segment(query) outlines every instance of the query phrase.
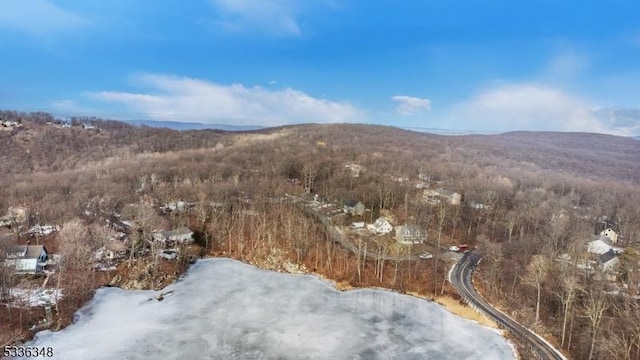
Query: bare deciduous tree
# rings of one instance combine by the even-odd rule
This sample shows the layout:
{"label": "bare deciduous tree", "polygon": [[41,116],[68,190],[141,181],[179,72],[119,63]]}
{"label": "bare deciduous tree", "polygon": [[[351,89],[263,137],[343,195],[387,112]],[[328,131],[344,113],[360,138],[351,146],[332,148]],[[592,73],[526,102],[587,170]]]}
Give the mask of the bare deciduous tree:
{"label": "bare deciduous tree", "polygon": [[541,255],[534,255],[531,262],[527,267],[527,271],[523,279],[524,283],[535,287],[537,292],[536,303],[535,322],[538,323],[539,319],[542,285],[547,275],[549,268],[549,263],[545,256]]}
{"label": "bare deciduous tree", "polygon": [[601,324],[604,314],[610,307],[610,303],[604,290],[599,286],[595,286],[583,291],[585,298],[583,306],[583,315],[588,321],[590,333],[590,347],[588,359],[592,360],[595,354],[597,341]]}
{"label": "bare deciduous tree", "polygon": [[[448,209],[446,204],[443,201],[439,206],[437,211],[438,231],[437,246],[438,250],[435,255],[434,268],[434,279],[438,279],[438,268],[440,257],[441,238],[442,232],[443,227],[448,215]],[[436,280],[434,283],[434,297],[437,296],[438,286],[439,281]]]}
{"label": "bare deciduous tree", "polygon": [[317,164],[313,163],[305,163],[302,169],[303,181],[305,189],[309,192],[313,191],[314,187],[314,182],[318,174],[319,168]]}
{"label": "bare deciduous tree", "polygon": [[[563,275],[558,288],[555,293],[561,302],[563,312],[562,325],[561,346],[565,346],[566,337],[567,323],[569,319],[569,315],[573,313],[573,306],[575,302],[578,291],[582,289],[578,277],[570,273],[569,274]],[[560,273],[565,272],[561,270]]]}

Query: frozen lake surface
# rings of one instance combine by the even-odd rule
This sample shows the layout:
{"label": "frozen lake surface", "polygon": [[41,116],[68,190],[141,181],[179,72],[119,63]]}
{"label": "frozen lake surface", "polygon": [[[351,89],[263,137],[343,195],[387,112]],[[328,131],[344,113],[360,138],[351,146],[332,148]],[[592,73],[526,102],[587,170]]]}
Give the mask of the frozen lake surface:
{"label": "frozen lake surface", "polygon": [[333,285],[314,276],[282,274],[263,270],[230,259],[207,259],[195,263],[182,280],[166,288],[162,292],[175,291],[161,302],[147,300],[159,293],[152,291],[127,291],[115,288],[100,289],[93,300],[78,312],[76,323],[59,332],[41,331],[30,345],[54,347],[56,359],[290,359],[294,360],[369,359],[514,359],[513,349],[507,341],[495,331],[451,314],[438,305],[416,298],[387,291],[368,289],[341,292],[334,289]]}

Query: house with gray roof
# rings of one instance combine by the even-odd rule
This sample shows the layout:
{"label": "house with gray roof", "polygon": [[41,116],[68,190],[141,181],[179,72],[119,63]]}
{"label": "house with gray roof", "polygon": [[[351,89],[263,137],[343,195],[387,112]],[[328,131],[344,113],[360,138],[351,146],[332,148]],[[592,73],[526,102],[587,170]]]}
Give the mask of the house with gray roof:
{"label": "house with gray roof", "polygon": [[352,199],[346,202],[343,208],[343,212],[347,214],[356,215],[360,215],[364,214],[365,210],[365,207],[363,203],[359,201]]}
{"label": "house with gray roof", "polygon": [[194,241],[193,236],[193,231],[187,227],[181,227],[176,229],[159,232],[154,233],[153,237],[155,241],[163,242],[167,246],[178,243],[189,243]]}
{"label": "house with gray roof", "polygon": [[593,237],[592,241],[588,242],[587,247],[587,252],[594,254],[601,255],[609,251],[613,248],[613,242],[607,236],[603,235],[597,235]]}
{"label": "house with gray roof", "polygon": [[377,234],[382,235],[390,233],[393,229],[393,227],[389,222],[388,220],[382,217],[379,217],[373,224],[369,224],[367,227],[369,230]]}
{"label": "house with gray roof", "polygon": [[601,254],[598,258],[598,262],[601,267],[604,271],[610,271],[619,263],[619,259],[616,252],[612,249],[611,249],[605,253]]}
{"label": "house with gray roof", "polygon": [[15,272],[18,274],[42,274],[49,258],[49,255],[46,249],[43,245],[23,245],[19,246],[16,246],[8,250],[6,254],[5,265],[9,267],[15,268]]}

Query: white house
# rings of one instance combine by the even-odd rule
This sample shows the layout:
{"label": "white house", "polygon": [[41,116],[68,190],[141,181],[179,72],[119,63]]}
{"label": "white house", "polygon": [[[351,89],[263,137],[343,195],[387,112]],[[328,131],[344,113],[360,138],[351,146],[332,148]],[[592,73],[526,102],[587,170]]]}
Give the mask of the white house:
{"label": "white house", "polygon": [[603,235],[597,235],[592,241],[588,242],[587,247],[587,251],[594,254],[601,255],[607,252],[612,249],[612,241],[607,237]]}
{"label": "white house", "polygon": [[610,239],[613,244],[617,243],[618,239],[618,235],[614,230],[610,228],[607,228],[601,232],[600,235],[603,235]]}
{"label": "white house", "polygon": [[17,246],[9,250],[6,255],[5,266],[14,267],[17,274],[40,274],[44,272],[44,268],[48,259],[48,255],[47,251],[43,245],[24,245],[20,246]]}
{"label": "white house", "polygon": [[409,225],[405,225],[401,226],[396,226],[396,239],[399,243],[404,244],[418,244],[423,243],[426,237],[426,231],[423,230],[415,226]]}
{"label": "white house", "polygon": [[454,205],[459,205],[461,201],[462,197],[460,193],[450,191],[442,188],[434,189],[427,189],[423,191],[423,196],[426,201],[430,203],[435,204],[439,203],[439,201],[435,201],[439,198],[446,200],[449,204]]}
{"label": "white house", "polygon": [[179,227],[181,228],[154,233],[154,240],[165,243],[178,243],[193,242],[193,231],[186,227]]}
{"label": "white house", "polygon": [[380,217],[372,224],[368,224],[368,229],[378,234],[386,234],[390,233],[393,229],[393,226],[384,218]]}
{"label": "white house", "polygon": [[604,271],[611,271],[619,262],[619,260],[616,253],[613,249],[610,249],[609,251],[605,253],[600,255],[598,258],[598,262]]}

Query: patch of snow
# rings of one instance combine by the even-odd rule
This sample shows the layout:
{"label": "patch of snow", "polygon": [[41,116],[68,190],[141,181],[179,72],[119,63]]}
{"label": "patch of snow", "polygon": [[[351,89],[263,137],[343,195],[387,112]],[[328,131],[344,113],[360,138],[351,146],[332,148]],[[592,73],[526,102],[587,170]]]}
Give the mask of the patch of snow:
{"label": "patch of snow", "polygon": [[94,264],[93,267],[94,269],[99,271],[108,272],[117,270],[117,266],[115,265],[108,264],[102,263],[96,263],[98,264]]}
{"label": "patch of snow", "polygon": [[62,290],[57,291],[56,289],[44,288],[34,288],[30,289],[20,288],[11,288],[9,294],[12,299],[12,303],[18,306],[38,307],[46,305],[47,303],[52,304],[56,304],[57,300],[61,299],[63,296]]}
{"label": "patch of snow", "polygon": [[35,225],[29,229],[29,233],[32,235],[48,235],[52,233],[60,230],[60,227],[56,225]]}
{"label": "patch of snow", "polygon": [[92,302],[78,312],[74,324],[59,332],[44,331],[37,334],[30,346],[54,346],[56,358],[73,359],[365,359],[514,359],[514,352],[510,344],[495,331],[456,316],[434,303],[393,292],[371,289],[363,289],[340,292],[328,282],[311,275],[293,275],[266,271],[228,259],[199,260],[180,281],[161,291],[165,293],[173,290],[173,295],[157,302],[158,291],[127,291],[115,288],[99,289]]}
{"label": "patch of snow", "polygon": [[134,225],[132,221],[127,220],[123,220],[122,223],[123,224],[128,227],[131,228],[133,228]]}

